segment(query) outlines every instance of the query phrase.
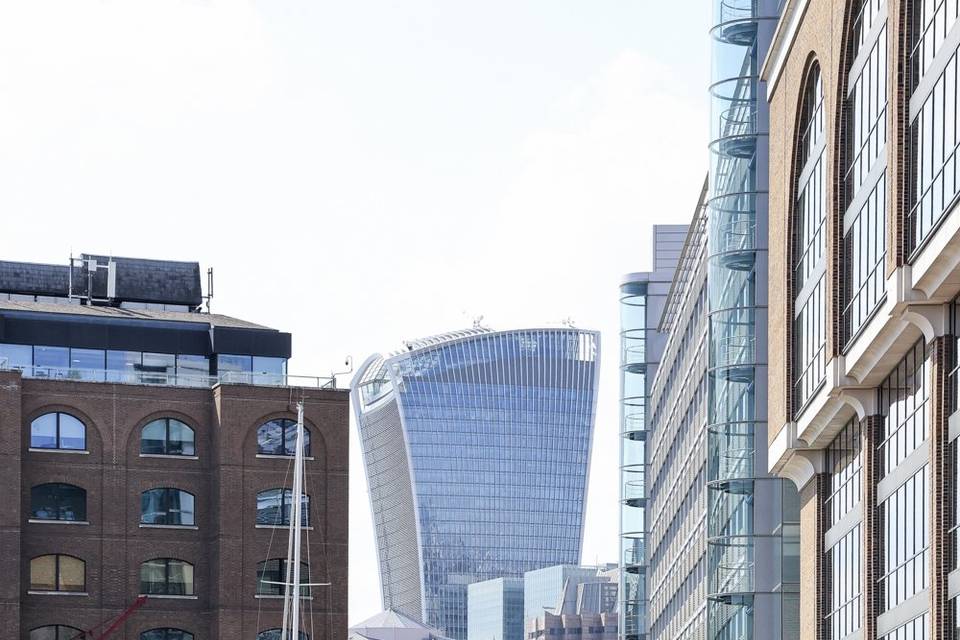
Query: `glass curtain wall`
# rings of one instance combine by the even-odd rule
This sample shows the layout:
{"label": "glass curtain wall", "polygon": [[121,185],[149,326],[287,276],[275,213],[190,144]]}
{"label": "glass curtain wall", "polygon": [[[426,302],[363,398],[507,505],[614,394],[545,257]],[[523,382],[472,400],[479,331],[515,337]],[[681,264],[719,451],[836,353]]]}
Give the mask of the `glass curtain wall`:
{"label": "glass curtain wall", "polygon": [[620,629],[625,640],[639,640],[646,637],[646,601],[645,516],[646,498],[645,483],[646,411],[647,390],[646,379],[646,342],[647,282],[630,282],[622,285],[620,301],[621,323],[621,541]]}
{"label": "glass curtain wall", "polygon": [[778,0],[715,0],[713,5],[711,111],[711,156],[708,245],[709,263],[708,281],[710,332],[709,367],[708,448],[712,453],[708,467],[708,640],[745,640],[764,637],[798,638],[799,545],[798,538],[799,505],[795,487],[785,480],[766,476],[766,397],[767,149],[768,113],[758,71],[774,30],[778,14]]}

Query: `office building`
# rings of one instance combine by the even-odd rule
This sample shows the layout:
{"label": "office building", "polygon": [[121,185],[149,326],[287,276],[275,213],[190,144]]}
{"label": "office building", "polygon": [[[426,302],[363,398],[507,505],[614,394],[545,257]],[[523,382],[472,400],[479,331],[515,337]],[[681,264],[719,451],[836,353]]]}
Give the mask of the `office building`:
{"label": "office building", "polygon": [[620,585],[619,628],[621,636],[627,640],[644,640],[647,636],[647,521],[648,497],[647,484],[648,402],[656,368],[663,350],[665,335],[656,331],[688,228],[678,225],[654,225],[653,230],[653,271],[628,274],[621,283],[620,308],[621,315],[620,350],[620,432]]}
{"label": "office building", "polygon": [[578,563],[581,551],[585,493],[595,411],[600,336],[595,332],[561,328],[496,331],[478,327],[405,343],[404,348],[388,356],[372,355],[355,374],[352,392],[370,494],[384,607],[395,609],[458,640],[467,637],[467,584],[495,578],[523,576],[524,572],[545,566]]}
{"label": "office building", "polygon": [[573,640],[616,640],[618,625],[619,584],[617,570],[595,572],[593,577],[586,582],[576,582],[574,578],[568,578],[558,600],[554,606],[542,608],[538,614],[526,621],[525,636],[527,640],[542,640],[548,637],[558,637]]}
{"label": "office building", "polygon": [[588,582],[609,581],[609,576],[603,577],[604,573],[613,570],[613,566],[556,565],[526,572],[523,579],[524,601],[524,621],[526,622],[537,617],[545,610],[555,609],[571,588],[576,590],[576,585]]}
{"label": "office building", "polygon": [[285,371],[291,352],[291,335],[235,318],[203,312],[199,264],[85,256],[81,263],[64,266],[0,262],[0,486],[7,498],[0,509],[0,635],[11,640],[61,640],[95,628],[102,633],[117,616],[126,616],[110,637],[132,640],[274,639],[283,612],[279,588],[260,579],[278,580],[287,551],[286,530],[290,512],[288,483],[296,412],[290,401],[303,401],[309,438],[307,468],[309,535],[303,544],[311,559],[311,581],[333,583],[313,590],[314,638],[341,638],[346,634],[347,582],[348,394],[329,379],[295,379]]}
{"label": "office building", "polygon": [[802,638],[923,640],[957,638],[957,607],[960,585],[957,563],[958,388],[957,383],[960,276],[960,230],[958,162],[957,56],[960,26],[956,2],[787,0],[763,69],[770,115],[770,241],[769,468],[800,487]]}
{"label": "office building", "polygon": [[524,618],[524,578],[497,578],[468,585],[468,609],[467,613],[468,627],[467,640],[523,640]]}

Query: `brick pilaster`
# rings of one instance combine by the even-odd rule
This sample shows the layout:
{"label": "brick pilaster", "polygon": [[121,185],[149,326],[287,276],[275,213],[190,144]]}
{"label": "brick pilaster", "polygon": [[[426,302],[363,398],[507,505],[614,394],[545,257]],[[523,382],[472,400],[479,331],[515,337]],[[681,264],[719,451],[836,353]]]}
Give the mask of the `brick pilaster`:
{"label": "brick pilaster", "polygon": [[950,531],[954,520],[954,507],[955,501],[953,463],[948,422],[951,411],[951,395],[949,374],[955,360],[955,344],[952,336],[937,337],[930,345],[932,367],[930,441],[930,484],[929,488],[930,512],[930,584],[931,640],[953,640],[955,628],[948,592],[948,577],[954,566],[954,548]]}
{"label": "brick pilaster", "polygon": [[823,542],[825,534],[831,525],[831,515],[829,506],[826,501],[831,494],[831,473],[819,473],[811,484],[816,484],[817,516],[817,530],[816,543],[818,548],[816,613],[818,622],[817,627],[816,640],[831,640],[830,625],[827,616],[831,610],[832,598],[832,562],[829,550],[825,550]]}
{"label": "brick pilaster", "polygon": [[883,572],[882,522],[877,503],[877,486],[882,474],[882,463],[878,446],[883,440],[883,417],[878,415],[868,417],[861,422],[862,455],[862,509],[863,513],[862,532],[862,616],[863,640],[877,640],[876,618],[883,611],[883,594],[879,580]]}

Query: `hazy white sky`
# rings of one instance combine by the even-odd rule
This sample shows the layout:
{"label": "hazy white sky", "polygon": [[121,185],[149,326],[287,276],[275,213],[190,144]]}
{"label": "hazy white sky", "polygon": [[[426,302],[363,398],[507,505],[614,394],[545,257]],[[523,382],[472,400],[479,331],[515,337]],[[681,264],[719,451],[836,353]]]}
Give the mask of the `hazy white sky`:
{"label": "hazy white sky", "polygon": [[[588,503],[584,561],[617,559],[617,288],[621,273],[648,268],[650,224],[689,220],[706,167],[709,5],[691,0],[336,0],[0,0],[0,258],[65,263],[71,250],[197,261],[216,270],[215,310],[290,331],[294,336],[293,373],[325,374],[351,353],[358,363],[373,351],[395,349],[402,340],[466,326],[479,314],[493,329],[548,324],[570,317],[579,326],[603,331],[603,373]],[[356,622],[380,609],[370,513],[356,435],[352,432],[351,475],[350,623]]]}

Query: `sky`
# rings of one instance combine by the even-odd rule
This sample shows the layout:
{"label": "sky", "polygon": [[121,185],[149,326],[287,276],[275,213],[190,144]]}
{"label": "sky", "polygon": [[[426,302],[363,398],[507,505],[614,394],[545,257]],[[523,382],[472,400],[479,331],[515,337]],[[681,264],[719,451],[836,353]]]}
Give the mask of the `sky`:
{"label": "sky", "polygon": [[[198,261],[216,271],[212,309],[293,333],[292,374],[325,375],[340,369],[348,354],[358,364],[373,352],[397,349],[403,340],[469,326],[480,316],[488,327],[557,326],[564,320],[602,332],[602,368],[582,560],[617,561],[618,284],[623,273],[650,268],[650,225],[690,221],[706,168],[709,5],[691,0],[486,0],[0,0],[0,259],[66,264],[71,252]],[[368,497],[356,432],[351,424],[349,623],[380,611],[379,586]]]}

